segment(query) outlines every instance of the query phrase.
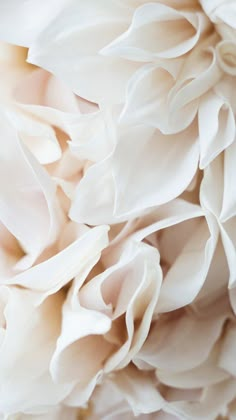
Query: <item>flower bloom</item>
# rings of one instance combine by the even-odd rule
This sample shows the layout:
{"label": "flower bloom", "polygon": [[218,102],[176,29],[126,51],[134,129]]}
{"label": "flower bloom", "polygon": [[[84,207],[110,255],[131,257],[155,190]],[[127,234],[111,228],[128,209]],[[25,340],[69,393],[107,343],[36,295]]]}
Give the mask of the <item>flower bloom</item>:
{"label": "flower bloom", "polygon": [[236,340],[236,168],[236,8],[234,0],[61,0],[35,1],[0,0],[0,177],[0,420],[131,419],[135,417],[149,420],[213,420],[222,417],[236,419],[236,371],[235,362]]}

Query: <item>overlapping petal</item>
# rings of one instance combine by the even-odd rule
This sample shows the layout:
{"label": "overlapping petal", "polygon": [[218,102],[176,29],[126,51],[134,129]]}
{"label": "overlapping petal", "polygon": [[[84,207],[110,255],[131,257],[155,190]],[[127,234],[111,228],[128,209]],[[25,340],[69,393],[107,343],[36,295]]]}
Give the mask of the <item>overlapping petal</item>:
{"label": "overlapping petal", "polygon": [[[49,368],[50,361],[60,329],[60,321],[61,317],[60,310],[63,300],[63,293],[59,292],[48,299],[40,306],[36,308],[34,304],[34,297],[30,291],[25,291],[14,288],[9,288],[1,285],[1,337],[0,352],[1,356],[0,369],[1,387],[0,407],[1,411],[7,414],[15,413],[19,412],[38,413],[42,412],[55,405],[65,398],[70,391],[70,387],[65,384],[59,385],[55,385],[50,375]],[[50,315],[50,322],[47,321]],[[42,388],[46,391],[42,393]]]}
{"label": "overlapping petal", "polygon": [[0,418],[4,420],[53,419],[130,420],[135,417],[150,420],[213,420],[224,417],[234,420],[236,411],[235,351],[236,277],[236,198],[235,182],[236,48],[235,1],[228,0],[51,0],[47,2],[0,0],[0,283]]}

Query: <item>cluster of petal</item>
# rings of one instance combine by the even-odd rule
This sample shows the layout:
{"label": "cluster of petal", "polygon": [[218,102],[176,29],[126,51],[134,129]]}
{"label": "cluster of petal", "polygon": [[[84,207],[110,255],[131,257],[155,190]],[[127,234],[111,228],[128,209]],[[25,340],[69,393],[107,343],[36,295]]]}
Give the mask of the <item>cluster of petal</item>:
{"label": "cluster of petal", "polygon": [[213,420],[221,418],[236,419],[236,165],[236,0],[85,0],[0,0],[0,323],[0,420],[130,420],[136,417],[149,420]]}

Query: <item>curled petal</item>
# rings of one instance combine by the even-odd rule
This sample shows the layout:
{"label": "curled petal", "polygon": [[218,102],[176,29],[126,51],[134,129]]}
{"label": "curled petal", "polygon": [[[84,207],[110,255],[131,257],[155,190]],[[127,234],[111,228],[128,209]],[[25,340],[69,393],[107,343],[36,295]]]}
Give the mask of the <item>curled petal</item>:
{"label": "curled petal", "polygon": [[178,198],[166,204],[159,207],[154,211],[139,219],[135,225],[136,232],[133,233],[133,238],[138,241],[142,240],[148,236],[161,230],[183,222],[189,220],[203,216],[203,212],[200,206],[193,204]]}
{"label": "curled petal", "polygon": [[[28,61],[38,65],[52,72],[66,81],[76,94],[95,103],[118,103],[123,99],[125,85],[131,75],[139,65],[136,63],[132,63],[114,58],[104,58],[99,55],[99,50],[119,35],[126,29],[132,9],[121,3],[116,1],[99,0],[94,9],[94,2],[90,0],[85,2],[75,0],[69,3],[40,36],[32,47],[29,52]],[[100,12],[96,14],[97,7],[100,7]],[[74,50],[77,51],[75,64]]]}
{"label": "curled petal", "polygon": [[108,226],[100,226],[86,232],[78,239],[66,248],[54,256],[22,273],[21,273],[10,279],[8,283],[23,286],[39,292],[38,296],[39,300],[50,294],[54,293],[70,281],[74,276],[79,275],[80,272],[83,273],[85,269],[90,270],[97,261],[99,259],[102,249],[106,247],[108,239],[107,236]]}
{"label": "curled petal", "polygon": [[187,12],[182,12],[160,3],[149,3],[139,7],[134,14],[130,28],[126,32],[116,39],[110,44],[101,50],[101,53],[110,56],[114,56],[136,61],[151,61],[157,58],[173,58],[178,57],[188,52],[195,46],[199,39],[202,32],[206,31],[209,27],[209,23],[203,14],[198,12],[194,14]]}
{"label": "curled petal", "polygon": [[[118,262],[93,279],[82,288],[79,295],[82,303],[88,308],[99,310],[109,314],[113,321],[113,330],[106,335],[107,340],[119,344],[119,348],[110,357],[106,363],[104,369],[108,372],[118,367],[120,368],[127,365],[131,359],[139,350],[146,339],[159,293],[162,277],[161,271],[158,262],[158,254],[156,250],[144,244],[140,244],[129,242],[124,247]],[[122,317],[124,316],[124,327],[127,331],[127,338],[124,340],[120,335],[119,321],[123,326]],[[135,323],[139,326],[135,329]]]}
{"label": "curled petal", "polygon": [[224,40],[226,41],[222,41],[217,45],[217,49],[216,49],[218,61],[220,65],[224,72],[230,74],[228,75],[236,76],[236,42],[230,41],[228,41]]}
{"label": "curled petal", "polygon": [[210,91],[210,92],[204,95],[200,101],[198,116],[200,149],[200,168],[202,169],[208,165],[211,161],[234,141],[235,135],[235,120],[233,111],[230,105],[225,102],[224,99]]}
{"label": "curled petal", "polygon": [[[0,218],[2,222],[13,235],[17,238],[27,255],[20,261],[17,268],[20,269],[29,267],[36,259],[42,250],[56,239],[62,218],[62,214],[56,198],[56,186],[47,173],[39,164],[23,144],[19,141],[13,128],[2,117],[1,122],[1,126],[7,140],[7,144],[1,154],[1,178],[2,182],[0,200],[1,201]],[[12,115],[9,110],[8,117],[10,119]],[[5,183],[4,179],[8,179],[8,184]],[[11,177],[14,172],[15,178]]]}
{"label": "curled petal", "polygon": [[[200,291],[206,279],[218,238],[218,231],[217,227],[213,221],[209,220],[209,228],[204,220],[200,220],[184,244],[183,248],[177,256],[167,273],[160,294],[160,298],[157,307],[157,311],[165,312],[170,310],[174,310],[192,302]],[[184,266],[185,268],[185,273],[183,277],[181,274]],[[178,281],[181,275],[181,283]]]}
{"label": "curled petal", "polygon": [[[53,379],[62,383],[72,383],[73,385],[77,382],[86,386],[101,369],[104,361],[112,350],[112,346],[103,339],[102,335],[109,331],[111,323],[110,319],[106,316],[97,312],[80,308],[73,312],[66,304],[63,309],[63,320],[61,333],[57,342],[57,346],[52,358],[50,368]],[[96,358],[92,357],[97,350]],[[93,364],[90,363],[93,358]]]}
{"label": "curled petal", "polygon": [[213,36],[199,44],[187,57],[175,84],[169,93],[168,101],[169,119],[169,124],[175,128],[179,126],[179,130],[183,130],[185,128],[192,122],[196,115],[198,110],[199,102],[200,97],[212,88],[222,77],[222,72],[218,65],[216,58],[216,54],[213,48],[217,38],[214,34]]}
{"label": "curled petal", "polygon": [[148,64],[139,69],[130,80],[127,86],[127,98],[126,103],[121,115],[121,123],[124,124],[136,123],[141,122],[158,128],[163,132],[168,132],[168,95],[170,90],[173,86],[181,65],[183,63],[179,60],[175,60],[167,63],[161,63],[158,65]]}

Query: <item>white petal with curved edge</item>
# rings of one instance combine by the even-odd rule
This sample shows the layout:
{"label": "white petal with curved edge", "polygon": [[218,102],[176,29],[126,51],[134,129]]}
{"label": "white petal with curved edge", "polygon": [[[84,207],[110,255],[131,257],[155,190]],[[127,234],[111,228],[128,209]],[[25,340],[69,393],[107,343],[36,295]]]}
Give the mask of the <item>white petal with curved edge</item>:
{"label": "white petal with curved edge", "polygon": [[[123,246],[121,254],[117,262],[102,273],[95,277],[80,290],[79,297],[81,304],[87,308],[96,310],[108,315],[112,320],[114,329],[107,333],[105,337],[110,342],[119,343],[118,349],[114,349],[113,353],[106,362],[104,368],[104,372],[110,372],[117,368],[125,367],[139,350],[147,337],[154,310],[158,298],[162,277],[161,268],[160,270],[158,252],[153,248],[145,244],[129,241]],[[127,337],[123,338],[123,333],[120,337],[119,321],[127,333]]]}
{"label": "white petal with curved edge", "polygon": [[[133,11],[128,7],[116,1],[99,0],[94,8],[94,1],[74,1],[70,2],[60,15],[49,25],[29,51],[28,61],[44,68],[57,75],[69,85],[76,94],[93,102],[100,103],[120,103],[123,99],[125,86],[132,73],[138,68],[139,64],[113,58],[105,58],[99,55],[99,50],[126,29],[130,14]],[[76,61],[74,51],[76,51]]]}
{"label": "white petal with curved edge", "polygon": [[[162,279],[162,273],[159,264],[159,256],[155,249],[145,244],[141,244],[134,246],[133,252],[135,252],[132,263],[133,268],[129,276],[124,270],[124,280],[119,293],[118,300],[114,309],[113,321],[125,312],[125,323],[127,331],[127,338],[124,343],[114,355],[110,357],[105,366],[105,371],[112,371],[115,367],[120,369],[125,367],[140,350],[148,335],[154,311],[159,295]],[[138,328],[134,325],[139,322]],[[126,253],[126,247],[122,252]],[[127,278],[129,279],[127,283]]]}
{"label": "white petal with curved edge", "polygon": [[213,420],[222,414],[226,412],[227,405],[232,401],[235,395],[236,389],[236,380],[229,379],[218,384],[212,386],[206,389],[200,401],[175,401],[168,404],[168,409],[174,414],[179,415],[181,419],[185,418],[193,420],[201,420],[199,419]]}
{"label": "white petal with curved edge", "polygon": [[[95,311],[85,309],[81,307],[76,311],[69,307],[66,303],[63,309],[62,326],[62,330],[57,342],[57,346],[52,358],[50,368],[52,376],[56,382],[65,383],[73,383],[86,384],[90,382],[97,373],[101,370],[103,361],[109,354],[112,348],[110,344],[105,342],[102,336],[110,329],[111,324],[111,320],[105,315]],[[97,353],[95,358],[92,356]]]}
{"label": "white petal with curved edge", "polygon": [[142,5],[135,11],[131,25],[127,31],[107,46],[101,50],[102,55],[114,56],[136,61],[152,61],[157,58],[174,58],[183,55],[192,49],[198,41],[202,32],[203,32],[209,27],[209,23],[203,13],[192,14],[192,13],[178,11],[161,3],[150,3]]}
{"label": "white petal with curved edge", "polygon": [[155,382],[153,378],[140,371],[132,366],[131,366],[115,374],[113,382],[128,402],[132,409],[135,416],[146,413],[145,414],[154,412],[158,411],[164,407],[165,403],[164,399],[158,391],[155,386]]}
{"label": "white petal with curved edge", "polygon": [[182,64],[182,60],[173,60],[170,62],[165,63],[164,61],[155,64],[148,64],[139,69],[130,80],[127,86],[126,98],[126,102],[120,118],[121,124],[139,123],[144,123],[158,128],[163,132],[168,132],[168,94],[173,85]]}
{"label": "white petal with curved edge", "polygon": [[135,231],[132,237],[138,241],[142,240],[153,233],[158,231],[188,220],[200,217],[204,215],[203,211],[200,206],[193,204],[178,198],[174,200],[157,208],[157,209],[143,217],[139,220],[135,226]]}
{"label": "white petal with curved edge", "polygon": [[24,412],[36,412],[46,410],[52,406],[57,404],[65,398],[71,390],[71,386],[65,384],[57,385],[53,382],[49,372],[49,365],[60,329],[60,322],[61,318],[60,311],[63,300],[63,294],[59,293],[54,295],[49,298],[39,307],[35,308],[35,297],[31,292],[11,287],[9,290],[9,297],[5,308],[6,328],[4,340],[0,347],[0,409],[7,413]]}
{"label": "white petal with curved edge", "polygon": [[139,361],[144,361],[150,365],[159,369],[175,373],[190,370],[202,364],[208,357],[215,343],[219,337],[225,320],[225,314],[221,315],[208,317],[197,317],[193,314],[183,313],[184,314],[170,320],[162,318],[154,324],[147,340],[140,352],[135,359],[135,363],[139,366]]}
{"label": "white petal with curved edge", "polygon": [[8,284],[14,284],[26,287],[33,290],[37,291],[39,301],[49,295],[60,289],[77,275],[88,267],[92,268],[99,259],[101,251],[107,246],[108,242],[107,233],[109,229],[107,226],[100,226],[90,230],[66,248],[54,256],[22,273],[17,275],[8,281]]}
{"label": "white petal with curved edge", "polygon": [[192,369],[186,371],[180,372],[172,372],[165,370],[157,369],[156,373],[159,380],[164,384],[168,386],[183,389],[192,389],[206,387],[216,384],[229,378],[230,374],[224,371],[224,369],[219,367],[217,363],[218,353],[213,350],[212,354],[200,365]]}
{"label": "white petal with curved edge", "polygon": [[[51,0],[48,2],[43,1],[39,3],[35,0],[24,0],[20,2],[17,0],[9,0],[6,2],[4,1],[0,3],[0,38],[10,43],[27,47],[33,44],[39,35],[53,19],[58,12],[62,10],[64,5],[66,4],[66,0]],[[36,9],[38,13],[35,13]]]}
{"label": "white petal with curved edge", "polygon": [[115,197],[114,184],[109,163],[105,160],[90,167],[78,185],[75,192],[75,196],[72,202],[69,214],[69,217],[73,220],[80,223],[87,223],[91,225],[95,225],[103,223],[107,223],[112,224],[121,221],[123,219],[113,216],[114,202]]}
{"label": "white petal with curved edge", "polygon": [[[1,178],[2,182],[1,186],[0,203],[1,201],[0,218],[2,222],[8,229],[16,237],[27,254],[18,264],[19,269],[27,268],[34,262],[44,247],[50,244],[56,239],[62,218],[62,215],[56,197],[56,186],[47,173],[39,164],[23,144],[18,139],[15,132],[6,119],[1,118],[1,126],[7,142],[1,150],[0,156],[1,162]],[[7,116],[10,121],[11,116],[11,112],[7,110]],[[8,179],[7,186],[4,179]],[[0,137],[4,142],[4,136]]]}
{"label": "white petal with curved edge", "polygon": [[235,120],[233,112],[230,105],[226,104],[224,100],[210,91],[209,93],[204,95],[200,102],[198,115],[200,150],[200,168],[203,169],[210,164],[211,161],[234,141],[236,132],[235,127]]}
{"label": "white petal with curved edge", "polygon": [[[180,195],[191,181],[195,173],[197,168],[199,152],[196,140],[197,135],[194,126],[180,134],[165,136],[161,133],[145,126],[135,126],[124,129],[121,133],[119,141],[112,157],[112,170],[114,178],[116,195],[115,200],[115,207],[114,211],[117,216],[122,216],[131,212],[144,210],[150,207],[163,204]],[[170,171],[175,174],[175,177],[169,176]],[[138,188],[134,187],[138,184]]]}
{"label": "white petal with curved edge", "polygon": [[15,128],[20,138],[30,151],[39,162],[41,164],[47,164],[59,160],[62,154],[54,129],[49,125],[39,120],[32,115],[13,109],[15,110],[11,110],[11,123]]}

